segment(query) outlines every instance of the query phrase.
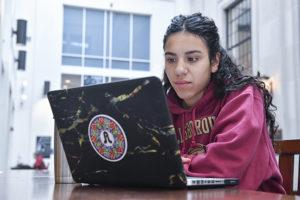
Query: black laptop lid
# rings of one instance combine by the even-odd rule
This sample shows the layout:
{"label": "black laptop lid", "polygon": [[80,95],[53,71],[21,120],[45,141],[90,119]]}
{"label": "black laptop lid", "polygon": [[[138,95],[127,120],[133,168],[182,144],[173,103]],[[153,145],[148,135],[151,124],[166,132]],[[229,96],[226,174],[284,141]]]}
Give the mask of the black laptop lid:
{"label": "black laptop lid", "polygon": [[70,168],[73,177],[76,182],[94,183],[120,185],[126,185],[180,187],[185,187],[186,183],[186,179],[177,143],[175,131],[170,116],[166,100],[161,81],[157,78],[153,77],[137,79],[124,81],[49,92],[48,96],[57,126]]}

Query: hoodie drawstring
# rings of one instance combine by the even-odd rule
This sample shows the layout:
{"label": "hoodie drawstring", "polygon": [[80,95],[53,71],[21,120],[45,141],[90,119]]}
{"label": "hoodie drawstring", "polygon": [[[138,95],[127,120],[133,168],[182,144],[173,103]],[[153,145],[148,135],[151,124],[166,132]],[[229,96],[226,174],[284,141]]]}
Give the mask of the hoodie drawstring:
{"label": "hoodie drawstring", "polygon": [[185,119],[185,113],[183,113],[183,118],[181,118],[182,120],[181,119],[182,125],[182,129],[181,133],[182,133],[183,144],[182,153],[185,153],[186,149],[185,136],[185,123],[184,125]]}
{"label": "hoodie drawstring", "polygon": [[192,111],[192,148],[198,147],[197,146],[195,139],[195,109],[196,111],[195,107]]}
{"label": "hoodie drawstring", "polygon": [[[196,109],[194,108],[193,107],[192,114],[192,142],[191,146],[192,148],[196,148],[197,146],[195,139],[195,113]],[[182,125],[182,129],[181,133],[182,133],[183,144],[182,153],[185,153],[186,149],[186,143],[185,139],[186,141],[185,134],[185,123],[184,125],[185,119],[185,114],[187,113],[183,113],[183,117],[181,121]]]}

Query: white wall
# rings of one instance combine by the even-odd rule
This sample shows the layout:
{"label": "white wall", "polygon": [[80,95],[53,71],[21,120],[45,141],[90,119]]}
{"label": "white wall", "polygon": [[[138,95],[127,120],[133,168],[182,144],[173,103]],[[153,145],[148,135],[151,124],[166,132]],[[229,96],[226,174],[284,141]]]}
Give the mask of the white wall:
{"label": "white wall", "polygon": [[274,80],[273,84],[274,102],[278,107],[277,114],[277,118],[280,127],[283,131],[283,139],[292,139],[300,137],[300,133],[297,126],[300,122],[299,113],[300,109],[299,104],[300,100],[299,91],[299,61],[300,57],[299,46],[299,37],[300,39],[299,26],[299,1],[295,0],[288,0],[284,1],[278,0],[267,0],[263,1],[254,1],[252,16],[253,28],[252,32],[253,50],[253,69],[269,76]]}
{"label": "white wall", "polygon": [[[15,93],[15,98],[14,103],[15,111],[13,127],[14,129],[10,136],[10,143],[8,167],[16,166],[17,162],[21,162],[25,164],[30,164],[25,161],[29,159],[29,150],[31,145],[29,138],[31,137],[30,122],[31,115],[32,89],[33,91],[31,78],[33,73],[32,66],[32,41],[27,42],[26,46],[19,46],[13,47],[13,50],[17,56],[17,50],[20,49],[27,51],[26,60],[26,71],[16,71],[16,77],[15,84],[13,90]],[[17,19],[22,19],[27,20],[27,36],[33,39],[32,34],[32,29],[34,21],[35,16],[34,15],[34,0],[23,1],[19,0],[15,0],[15,3],[13,7],[14,12],[11,19],[15,24]],[[22,95],[27,95],[27,100],[23,101],[22,99]],[[23,86],[23,82],[27,82],[29,84],[27,86]],[[11,163],[12,159],[15,161],[13,165]],[[30,155],[33,157],[33,154]]]}
{"label": "white wall", "polygon": [[[6,155],[7,147],[6,143],[7,139],[8,127],[7,113],[8,113],[6,109],[5,110],[3,109],[3,110],[0,114],[0,119],[7,119],[5,120],[0,120],[0,136],[5,138],[4,139],[0,141],[0,171],[3,171],[5,167],[5,161],[7,157],[4,155]],[[7,95],[4,94],[8,94],[8,84],[8,77],[5,73],[6,69],[4,66],[2,59],[2,45],[0,45],[0,94],[3,98],[0,98],[0,108],[6,108],[7,108],[8,102],[9,100]],[[4,6],[5,6],[3,1],[0,1],[0,10],[1,8],[0,15],[0,41],[4,40],[3,39],[4,19]]]}
{"label": "white wall", "polygon": [[12,27],[16,26],[13,16],[14,8],[14,1],[9,1],[9,2],[2,0],[0,6],[0,134],[1,138],[0,143],[0,171],[7,169],[8,150],[10,141],[10,137],[13,132],[9,130],[13,127],[13,115],[14,117],[13,109],[15,92],[13,90],[16,73],[16,64],[14,61],[15,52],[13,51],[15,42],[15,37],[11,36],[12,31]]}

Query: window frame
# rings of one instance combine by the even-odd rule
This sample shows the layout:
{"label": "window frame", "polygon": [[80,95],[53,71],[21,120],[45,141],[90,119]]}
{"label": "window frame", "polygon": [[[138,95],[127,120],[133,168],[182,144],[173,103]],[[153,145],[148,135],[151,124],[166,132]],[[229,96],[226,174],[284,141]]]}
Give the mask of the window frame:
{"label": "window frame", "polygon": [[[62,48],[61,57],[62,61],[61,63],[62,67],[70,66],[80,68],[80,67],[85,68],[94,68],[114,70],[138,71],[147,72],[151,72],[151,56],[150,52],[151,34],[149,33],[149,58],[147,59],[138,59],[132,57],[133,45],[133,19],[134,15],[138,15],[145,16],[149,17],[149,32],[151,31],[151,15],[145,14],[139,14],[123,12],[112,11],[103,9],[99,9],[80,7],[76,7],[68,5],[64,5],[63,10],[67,7],[74,8],[78,8],[83,10],[82,15],[82,32],[83,30],[82,37],[81,54],[76,54],[64,53]],[[87,10],[98,10],[104,12],[103,35],[103,55],[97,56],[85,55],[85,46],[82,44],[85,44],[86,26],[86,14]],[[130,20],[129,37],[129,58],[112,57],[112,50],[113,16],[114,13],[118,13],[125,14],[129,15]],[[81,65],[73,65],[63,64],[63,57],[76,58],[81,59]],[[120,62],[124,61],[129,62],[129,69],[124,69],[114,68],[112,65],[112,61],[120,61]],[[86,66],[85,59],[102,59],[102,66]],[[148,69],[135,69],[132,67],[133,63],[148,64]],[[109,22],[107,21],[109,17]],[[63,31],[64,33],[64,26]],[[106,51],[109,50],[109,52]]]}
{"label": "window frame", "polygon": [[[251,0],[239,0],[234,2],[229,6],[225,9],[226,23],[226,48],[231,57],[235,60],[238,65],[243,66],[241,70],[245,73],[250,74],[252,74],[253,66],[252,68],[253,63],[252,44],[252,34],[251,36],[252,22],[251,14],[252,10],[251,5]],[[233,24],[240,19],[244,19],[244,15],[247,17],[249,17],[247,21],[249,25],[249,30],[247,31],[250,35],[245,38],[241,39],[240,38],[239,30],[234,31],[230,32],[229,28],[232,28]],[[237,14],[234,18],[234,12],[238,12],[238,6],[242,4],[244,4],[243,3],[247,5],[248,9],[242,12]],[[245,59],[246,55],[248,58],[248,62],[246,63],[241,63],[240,60]],[[238,51],[238,57],[234,57],[234,50]],[[233,43],[233,42],[236,38],[235,34],[239,34],[236,36],[238,37],[237,42]],[[242,45],[247,45],[248,47],[246,48]],[[230,20],[229,15],[233,16]]]}

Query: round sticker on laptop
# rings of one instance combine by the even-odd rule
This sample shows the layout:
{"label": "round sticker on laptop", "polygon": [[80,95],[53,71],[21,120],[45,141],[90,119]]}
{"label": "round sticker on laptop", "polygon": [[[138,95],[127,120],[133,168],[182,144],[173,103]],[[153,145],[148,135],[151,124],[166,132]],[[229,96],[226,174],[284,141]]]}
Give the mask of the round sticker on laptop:
{"label": "round sticker on laptop", "polygon": [[88,132],[90,141],[94,149],[97,153],[99,155],[104,159],[113,162],[120,161],[125,155],[127,151],[127,139],[125,133],[122,128],[116,120],[109,116],[105,115],[96,115],[90,122]]}

